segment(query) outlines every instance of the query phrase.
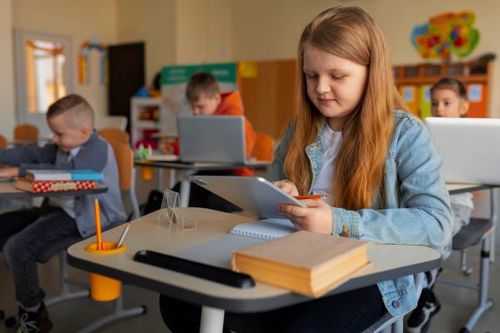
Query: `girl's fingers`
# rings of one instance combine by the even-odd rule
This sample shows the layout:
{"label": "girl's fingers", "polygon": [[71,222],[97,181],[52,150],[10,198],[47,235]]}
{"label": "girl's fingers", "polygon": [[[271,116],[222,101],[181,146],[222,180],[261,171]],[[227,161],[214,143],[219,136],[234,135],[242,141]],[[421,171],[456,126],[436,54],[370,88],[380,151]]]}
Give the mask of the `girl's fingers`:
{"label": "girl's fingers", "polygon": [[293,216],[295,218],[299,217],[303,217],[307,215],[307,209],[309,208],[300,207],[292,205],[280,205],[280,212],[284,213],[287,215]]}

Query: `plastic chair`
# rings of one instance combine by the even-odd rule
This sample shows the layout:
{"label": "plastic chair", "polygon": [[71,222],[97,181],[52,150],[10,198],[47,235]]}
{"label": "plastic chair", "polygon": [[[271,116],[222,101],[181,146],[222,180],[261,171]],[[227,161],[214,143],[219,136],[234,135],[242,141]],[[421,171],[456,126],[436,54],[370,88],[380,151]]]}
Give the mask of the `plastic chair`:
{"label": "plastic chair", "polygon": [[8,144],[8,140],[2,135],[0,135],[0,149],[4,149],[7,148]]}
{"label": "plastic chair", "polygon": [[[391,316],[388,312],[386,314],[371,326],[362,333],[403,333],[404,327],[404,318],[405,314],[395,317]],[[425,274],[426,273],[422,272],[414,275],[415,285],[417,292],[417,299],[419,298],[422,290],[425,278]]]}
{"label": "plastic chair", "polygon": [[127,121],[128,123],[127,117],[123,116],[115,116],[107,115],[109,116],[97,117],[97,118],[95,122],[95,126],[97,129],[110,128],[114,128],[119,129],[123,131],[125,131],[127,126]]}
{"label": "plastic chair", "polygon": [[38,128],[33,125],[25,123],[26,124],[18,124],[14,129],[14,142],[17,144],[38,144],[39,136],[39,132]]}
{"label": "plastic chair", "polygon": [[[472,331],[477,322],[483,314],[494,306],[494,301],[488,298],[489,290],[490,252],[493,239],[497,216],[494,206],[496,203],[496,190],[490,189],[490,209],[491,211],[489,219],[479,218],[472,218],[469,224],[461,229],[453,238],[452,243],[452,249],[464,253],[473,246],[477,245],[481,242],[480,263],[480,275],[478,283],[473,283],[455,279],[439,278],[439,282],[464,288],[478,290],[478,304],[469,317],[464,326],[460,329],[459,333],[468,333]],[[463,254],[461,262],[464,273],[470,270],[463,267]]]}
{"label": "plastic chair", "polygon": [[112,140],[118,141],[126,144],[130,144],[130,136],[126,131],[115,128],[106,127],[98,130],[98,134],[107,141],[109,142]]}
{"label": "plastic chair", "polygon": [[115,157],[117,163],[119,174],[119,179],[120,189],[124,192],[128,192],[128,198],[130,202],[132,209],[132,218],[138,218],[140,215],[139,207],[135,191],[135,179],[134,156],[134,152],[128,144],[121,142],[117,140],[109,140],[110,145],[112,146]]}
{"label": "plastic chair", "polygon": [[260,133],[256,133],[256,137],[254,147],[252,152],[252,156],[258,160],[263,161],[272,161],[274,152],[275,140],[270,136],[266,134]]}

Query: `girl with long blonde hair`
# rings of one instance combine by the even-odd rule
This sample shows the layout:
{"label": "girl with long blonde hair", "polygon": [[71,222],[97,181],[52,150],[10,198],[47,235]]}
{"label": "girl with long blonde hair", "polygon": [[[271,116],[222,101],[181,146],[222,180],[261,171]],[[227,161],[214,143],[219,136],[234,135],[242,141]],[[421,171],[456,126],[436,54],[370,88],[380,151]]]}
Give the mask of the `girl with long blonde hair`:
{"label": "girl with long blonde hair", "polygon": [[[291,195],[308,194],[321,194],[327,198],[302,200],[307,207],[281,205],[278,209],[293,222],[297,229],[361,239],[382,243],[426,245],[444,252],[445,246],[449,241],[451,214],[448,193],[440,173],[441,162],[421,121],[402,110],[399,96],[395,87],[387,46],[380,28],[366,12],[356,7],[334,7],[320,13],[303,31],[298,49],[299,78],[299,108],[276,151],[271,174],[276,186]],[[406,313],[416,306],[417,298],[413,277],[407,276],[374,285],[266,312],[246,314],[226,313],[225,326],[234,332],[362,332],[388,312],[395,316]],[[199,314],[199,308],[163,297],[160,303],[165,322],[173,332],[195,331],[198,327],[197,323],[189,328],[189,319]],[[185,310],[194,307],[198,313]]]}

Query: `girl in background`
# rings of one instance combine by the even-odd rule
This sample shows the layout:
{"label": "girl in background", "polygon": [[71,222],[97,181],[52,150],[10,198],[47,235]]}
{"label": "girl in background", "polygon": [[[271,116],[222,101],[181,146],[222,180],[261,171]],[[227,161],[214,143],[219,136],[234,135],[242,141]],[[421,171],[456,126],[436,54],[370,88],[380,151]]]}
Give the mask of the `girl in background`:
{"label": "girl in background", "polygon": [[[469,107],[469,103],[467,99],[467,92],[465,86],[461,81],[451,78],[443,78],[434,84],[431,88],[431,113],[433,117],[466,117]],[[434,315],[439,312],[441,305],[433,290],[436,279],[441,269],[437,269],[426,273],[427,287],[423,288],[417,307],[408,318],[407,325],[407,329],[408,333],[423,333],[428,332],[431,320]],[[461,228],[469,223],[473,208],[472,193],[468,192],[450,196],[450,200],[453,213],[453,221],[452,236],[459,232]]]}

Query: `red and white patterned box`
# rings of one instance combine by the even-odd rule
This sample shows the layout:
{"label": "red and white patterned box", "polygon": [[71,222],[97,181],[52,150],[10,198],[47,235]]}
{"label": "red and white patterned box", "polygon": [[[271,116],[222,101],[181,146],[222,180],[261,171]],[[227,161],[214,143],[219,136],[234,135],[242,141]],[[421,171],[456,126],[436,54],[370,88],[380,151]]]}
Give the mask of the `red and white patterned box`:
{"label": "red and white patterned box", "polygon": [[22,190],[23,190],[35,193],[47,192],[73,191],[78,190],[88,190],[96,188],[96,181],[74,181],[68,180],[46,181],[35,181],[22,177],[18,177],[16,181],[16,188]]}

